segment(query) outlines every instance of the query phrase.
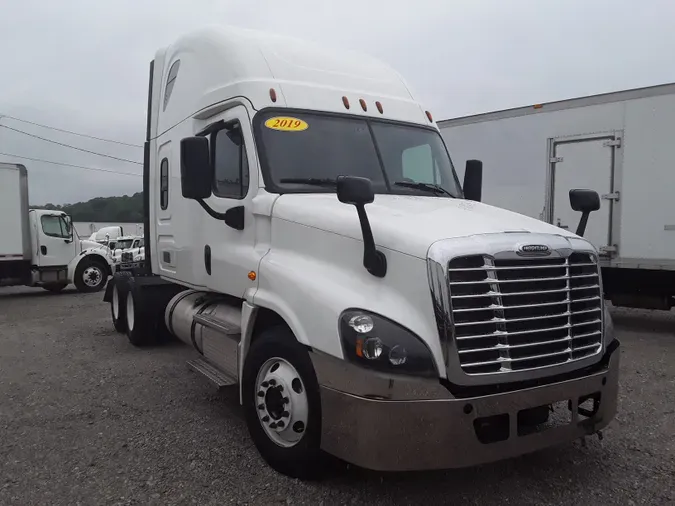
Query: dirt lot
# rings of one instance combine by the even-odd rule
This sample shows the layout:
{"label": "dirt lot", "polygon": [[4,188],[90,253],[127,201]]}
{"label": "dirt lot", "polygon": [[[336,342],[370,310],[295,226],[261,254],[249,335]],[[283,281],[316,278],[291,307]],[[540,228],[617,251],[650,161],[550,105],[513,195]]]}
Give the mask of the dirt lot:
{"label": "dirt lot", "polygon": [[216,394],[210,385],[187,370],[185,360],[194,354],[188,347],[179,344],[139,351],[112,330],[108,306],[101,301],[102,294],[82,295],[71,291],[55,296],[41,290],[0,289],[0,504],[98,505],[109,504],[376,504],[546,505],[675,504],[675,314],[615,310],[616,328],[623,345],[620,414],[605,432],[604,442],[592,437],[585,448],[578,443],[505,462],[454,472],[383,474],[338,467],[333,478],[320,483],[304,483],[277,475],[262,462],[248,438],[242,414],[230,393]]}

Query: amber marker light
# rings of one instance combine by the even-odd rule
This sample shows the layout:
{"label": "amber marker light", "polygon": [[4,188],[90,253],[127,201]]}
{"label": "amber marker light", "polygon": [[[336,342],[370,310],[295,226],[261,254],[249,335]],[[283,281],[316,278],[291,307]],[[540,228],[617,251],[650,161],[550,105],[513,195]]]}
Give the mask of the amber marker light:
{"label": "amber marker light", "polygon": [[248,277],[251,281],[255,281],[257,277],[257,276],[255,271],[251,271],[248,273]]}

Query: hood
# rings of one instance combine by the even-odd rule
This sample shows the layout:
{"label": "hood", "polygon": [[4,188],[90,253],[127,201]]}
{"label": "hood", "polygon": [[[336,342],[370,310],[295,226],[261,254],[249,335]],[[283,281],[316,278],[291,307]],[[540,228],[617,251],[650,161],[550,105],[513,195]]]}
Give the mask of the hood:
{"label": "hood", "polygon": [[[366,208],[376,245],[426,259],[428,248],[437,240],[483,234],[510,232],[527,232],[559,235],[570,237],[573,233],[533,218],[481,203],[460,199],[414,196],[388,195],[376,195],[375,201]],[[284,194],[277,199],[273,209],[273,217],[353,238],[362,240],[360,225],[355,207],[339,202],[335,193],[319,194]]]}
{"label": "hood", "polygon": [[97,242],[91,240],[83,239],[84,240],[80,240],[81,251],[82,250],[83,251],[87,249],[98,248],[104,248],[105,246]]}

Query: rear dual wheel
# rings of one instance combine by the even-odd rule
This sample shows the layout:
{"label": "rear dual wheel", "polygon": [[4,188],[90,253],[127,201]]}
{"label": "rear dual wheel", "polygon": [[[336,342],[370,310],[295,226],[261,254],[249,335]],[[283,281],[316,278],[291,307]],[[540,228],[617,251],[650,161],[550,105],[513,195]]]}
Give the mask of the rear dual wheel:
{"label": "rear dual wheel", "polygon": [[111,306],[111,316],[115,330],[120,333],[126,333],[127,328],[126,311],[126,296],[128,289],[128,279],[130,276],[130,272],[122,271],[115,274],[112,281],[113,287],[110,304]]}

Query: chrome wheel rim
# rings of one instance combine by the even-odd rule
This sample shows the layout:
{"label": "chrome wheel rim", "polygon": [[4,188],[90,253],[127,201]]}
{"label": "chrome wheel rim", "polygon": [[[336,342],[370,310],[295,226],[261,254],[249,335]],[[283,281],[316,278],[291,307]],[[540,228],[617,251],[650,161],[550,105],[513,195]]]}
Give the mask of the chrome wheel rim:
{"label": "chrome wheel rim", "polygon": [[99,267],[95,266],[89,266],[84,270],[83,277],[83,281],[87,286],[92,287],[97,287],[101,282],[103,278],[103,272]]}
{"label": "chrome wheel rim", "polygon": [[307,424],[309,407],[305,386],[297,370],[287,360],[276,357],[266,361],[259,370],[255,383],[254,400],[259,420],[266,434],[273,442],[282,447],[291,447],[297,444],[302,438],[305,432]]}

